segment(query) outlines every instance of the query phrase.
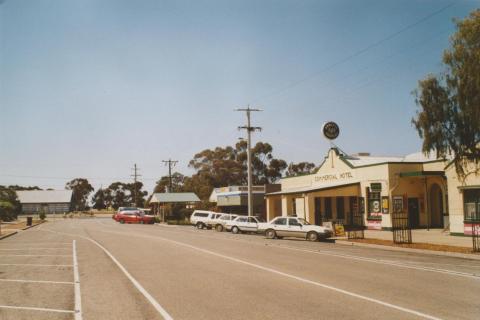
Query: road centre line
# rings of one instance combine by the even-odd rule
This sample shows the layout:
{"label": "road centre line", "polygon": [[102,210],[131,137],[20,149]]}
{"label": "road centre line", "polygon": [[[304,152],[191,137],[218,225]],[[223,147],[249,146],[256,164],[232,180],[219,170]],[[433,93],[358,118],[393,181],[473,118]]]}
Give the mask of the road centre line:
{"label": "road centre line", "polygon": [[[228,260],[278,275],[316,286],[349,296],[377,304],[400,311],[418,316],[426,319],[437,320],[442,319],[437,317],[414,310],[396,305],[380,300],[361,295],[356,293],[321,283],[287,273],[267,267],[229,256],[218,253],[205,249],[181,242],[161,237],[152,237],[146,236],[146,238],[154,238],[168,242],[191,249]],[[103,231],[109,233],[118,233],[116,232]],[[129,233],[131,236],[133,233]]]}
{"label": "road centre line", "polygon": [[58,264],[7,264],[1,263],[0,266],[20,266],[37,267],[66,267],[70,268],[74,266],[72,265],[60,264],[56,265]]}
{"label": "road centre line", "polygon": [[21,310],[40,311],[48,312],[65,313],[73,313],[76,311],[69,310],[51,309],[47,308],[29,307],[10,306],[8,305],[0,305],[0,309],[16,309]]}
{"label": "road centre line", "polygon": [[76,246],[76,240],[73,240],[72,245],[73,256],[74,288],[75,311],[75,317],[74,315],[75,320],[82,320],[81,294],[80,287],[80,283],[78,267],[77,255]]}
{"label": "road centre line", "polygon": [[62,235],[65,235],[75,237],[79,237],[83,239],[87,240],[93,243],[103,250],[124,274],[140,292],[160,314],[165,320],[174,320],[168,313],[155,299],[127,270],[108,250],[96,241],[94,239],[79,235],[71,234],[60,232],[55,231],[42,228],[38,231],[44,231]]}
{"label": "road centre line", "polygon": [[6,254],[2,254],[0,257],[11,257],[15,256],[28,257],[72,257],[72,255],[24,255]]}
{"label": "road centre line", "polygon": [[0,251],[20,251],[37,250],[69,250],[69,248],[40,248],[33,247],[29,248],[12,248],[4,249],[0,248]]}
{"label": "road centre line", "polygon": [[[198,236],[209,239],[226,240],[251,244],[263,247],[266,246],[283,249],[329,256],[372,263],[392,266],[400,268],[411,269],[422,271],[438,273],[475,279],[480,281],[480,275],[452,270],[415,265],[407,264],[402,262],[357,256],[356,255],[342,254],[330,251],[298,248],[279,244],[272,244],[258,243],[237,238],[219,238],[219,237],[197,234]],[[101,232],[108,232],[110,231],[101,230]],[[174,232],[178,234],[182,232]]]}
{"label": "road centre line", "polygon": [[31,283],[50,284],[65,284],[72,285],[75,283],[71,282],[52,281],[34,280],[15,279],[0,279],[0,282],[12,282]]}
{"label": "road centre line", "polygon": [[0,245],[4,245],[13,244],[17,245],[18,244],[30,245],[35,244],[37,245],[42,244],[40,245],[49,244],[66,245],[71,245],[71,243],[67,243],[61,242],[63,243],[55,242],[30,242],[12,241],[10,242],[0,243]]}

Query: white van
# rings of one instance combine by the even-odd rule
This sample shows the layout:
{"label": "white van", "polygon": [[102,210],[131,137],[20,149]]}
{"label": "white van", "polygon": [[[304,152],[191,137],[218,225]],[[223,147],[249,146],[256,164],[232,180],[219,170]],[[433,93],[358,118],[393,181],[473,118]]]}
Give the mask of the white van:
{"label": "white van", "polygon": [[195,210],[190,217],[190,223],[195,226],[199,229],[203,229],[208,227],[208,222],[217,217],[217,215],[222,215],[220,214],[212,211],[200,210]]}

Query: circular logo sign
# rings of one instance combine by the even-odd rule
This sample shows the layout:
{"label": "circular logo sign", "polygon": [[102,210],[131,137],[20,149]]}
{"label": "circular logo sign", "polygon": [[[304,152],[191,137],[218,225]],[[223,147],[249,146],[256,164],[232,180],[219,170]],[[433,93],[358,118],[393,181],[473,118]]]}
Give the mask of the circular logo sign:
{"label": "circular logo sign", "polygon": [[334,122],[328,122],[323,125],[323,132],[324,136],[328,139],[333,140],[337,138],[339,134],[339,129],[338,125]]}

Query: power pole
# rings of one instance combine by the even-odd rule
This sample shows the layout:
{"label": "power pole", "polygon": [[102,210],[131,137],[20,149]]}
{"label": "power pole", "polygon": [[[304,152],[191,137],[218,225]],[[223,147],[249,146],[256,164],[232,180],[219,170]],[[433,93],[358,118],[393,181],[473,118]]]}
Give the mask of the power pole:
{"label": "power pole", "polygon": [[174,167],[178,162],[177,160],[173,160],[169,159],[170,160],[163,160],[161,161],[167,165],[168,163],[169,171],[169,192],[172,192],[172,171],[171,173],[172,166]]}
{"label": "power pole", "polygon": [[246,108],[239,108],[234,111],[242,111],[246,112],[247,118],[247,125],[238,127],[239,131],[243,129],[247,131],[247,156],[248,178],[248,216],[253,216],[253,206],[252,183],[252,175],[251,152],[251,133],[256,131],[260,131],[263,129],[260,127],[252,127],[250,118],[251,112],[258,112],[264,110],[257,109],[253,109],[249,106]]}
{"label": "power pole", "polygon": [[136,207],[137,205],[137,178],[141,176],[142,175],[138,174],[139,169],[138,169],[136,164],[134,164],[134,168],[131,169],[134,170],[134,174],[132,175],[131,175],[134,179],[134,201]]}

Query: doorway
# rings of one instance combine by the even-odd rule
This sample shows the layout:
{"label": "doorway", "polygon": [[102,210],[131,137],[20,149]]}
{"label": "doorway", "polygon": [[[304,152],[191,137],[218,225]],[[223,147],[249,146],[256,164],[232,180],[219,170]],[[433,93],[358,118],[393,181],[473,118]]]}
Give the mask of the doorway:
{"label": "doorway", "polygon": [[408,216],[410,227],[410,228],[414,229],[419,227],[419,202],[418,198],[408,198]]}
{"label": "doorway", "polygon": [[433,184],[430,189],[430,204],[429,202],[430,208],[430,226],[433,228],[443,228],[443,196],[441,188],[438,184]]}
{"label": "doorway", "polygon": [[323,219],[322,220],[321,207],[321,198],[319,197],[315,197],[314,200],[314,206],[315,220],[315,224],[318,225],[322,225]]}

